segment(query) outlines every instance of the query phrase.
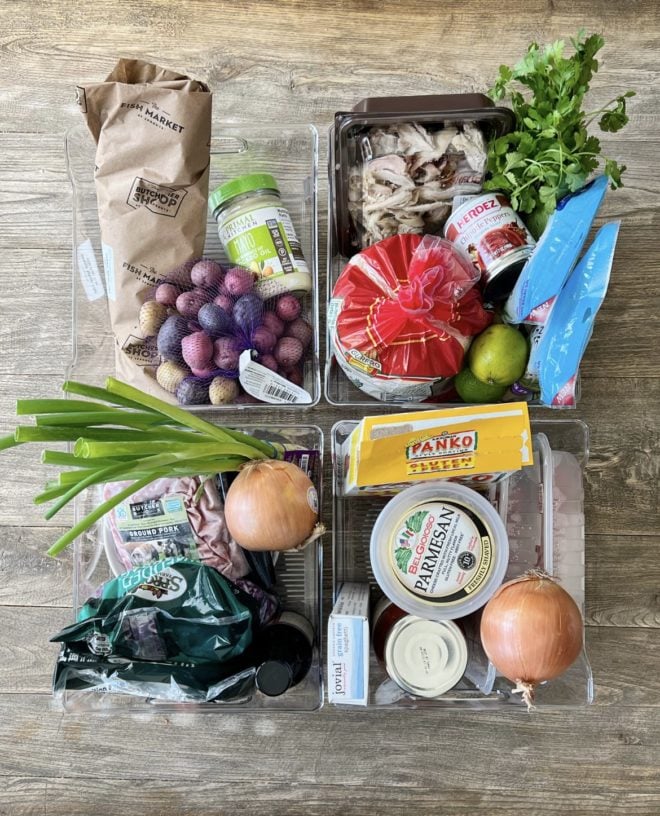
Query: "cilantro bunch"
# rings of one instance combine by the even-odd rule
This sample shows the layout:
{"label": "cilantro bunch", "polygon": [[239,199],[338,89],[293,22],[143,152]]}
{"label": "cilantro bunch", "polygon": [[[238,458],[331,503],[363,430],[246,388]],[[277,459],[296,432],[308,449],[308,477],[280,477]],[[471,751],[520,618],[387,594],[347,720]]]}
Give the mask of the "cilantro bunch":
{"label": "cilantro bunch", "polygon": [[[583,112],[583,102],[593,75],[598,69],[597,53],[604,45],[603,37],[594,34],[587,38],[582,31],[571,41],[575,53],[570,57],[564,57],[564,42],[559,40],[542,48],[536,43],[531,44],[524,58],[513,68],[501,65],[498,78],[488,94],[494,101],[509,97],[517,123],[517,129],[491,142],[489,148],[487,165],[490,177],[483,187],[487,190],[501,190],[508,194],[514,209],[524,214],[528,226],[536,238],[541,234],[549,217],[562,197],[581,188],[598,165],[601,148],[599,138],[588,133],[588,127],[596,118],[602,131],[616,132],[627,124],[626,99],[635,95],[632,90],[612,100],[602,109],[588,113]],[[603,171],[610,177],[612,189],[622,186],[621,176],[626,167],[606,157]]]}

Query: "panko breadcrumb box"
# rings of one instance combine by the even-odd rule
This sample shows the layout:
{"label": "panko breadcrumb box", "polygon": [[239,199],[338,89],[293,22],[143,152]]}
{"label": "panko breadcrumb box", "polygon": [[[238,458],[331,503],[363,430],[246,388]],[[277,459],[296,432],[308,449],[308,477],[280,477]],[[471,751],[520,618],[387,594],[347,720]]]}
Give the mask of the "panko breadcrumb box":
{"label": "panko breadcrumb box", "polygon": [[496,482],[523,467],[533,464],[531,432],[527,402],[504,403],[366,417],[361,420],[342,447],[344,466],[344,495],[354,495],[365,492],[389,495],[412,483],[442,478],[462,482],[474,487]]}

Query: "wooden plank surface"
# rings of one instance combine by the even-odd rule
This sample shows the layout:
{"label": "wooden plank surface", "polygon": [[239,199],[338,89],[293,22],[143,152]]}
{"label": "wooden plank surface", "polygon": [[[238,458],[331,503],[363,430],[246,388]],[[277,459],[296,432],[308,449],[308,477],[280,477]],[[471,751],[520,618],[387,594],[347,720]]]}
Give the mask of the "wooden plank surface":
{"label": "wooden plank surface", "polygon": [[[507,15],[493,2],[350,1],[209,2],[160,0],[89,2],[0,0],[0,315],[0,435],[13,427],[14,398],[54,395],[70,357],[71,202],[62,147],[65,130],[79,121],[72,90],[76,82],[104,78],[118,56],[141,56],[206,79],[214,89],[214,105],[226,118],[263,123],[314,122],[324,132],[334,113],[369,95],[485,90],[502,62],[516,61],[529,41],[569,37],[581,27],[602,32],[607,42],[591,96],[593,107],[632,87],[631,123],[622,133],[602,135],[603,151],[628,165],[625,188],[608,196],[601,218],[623,219],[610,289],[582,367],[582,402],[571,415],[586,420],[591,427],[590,458],[585,477],[587,545],[587,642],[596,677],[596,703],[592,708],[527,714],[519,711],[339,712],[327,707],[315,714],[202,716],[158,713],[135,718],[61,714],[48,693],[54,650],[47,637],[70,618],[71,556],[54,562],[43,553],[71,518],[69,513],[49,525],[30,501],[47,475],[34,452],[11,450],[0,455],[0,809],[2,816],[114,814],[337,814],[654,814],[660,813],[660,599],[658,482],[660,477],[660,323],[659,85],[660,5],[653,0],[612,4],[606,0],[523,0]],[[308,419],[327,430],[341,413],[322,403]],[[285,422],[301,418],[283,410]]]}

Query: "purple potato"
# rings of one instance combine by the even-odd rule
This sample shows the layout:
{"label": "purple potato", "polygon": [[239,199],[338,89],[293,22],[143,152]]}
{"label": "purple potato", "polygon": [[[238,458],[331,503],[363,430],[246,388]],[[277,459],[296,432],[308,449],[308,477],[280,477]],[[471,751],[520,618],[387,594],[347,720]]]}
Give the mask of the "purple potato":
{"label": "purple potato", "polygon": [[189,292],[184,292],[177,297],[176,302],[176,308],[180,315],[189,319],[195,319],[202,305],[209,301],[207,293],[197,289]]}
{"label": "purple potato", "polygon": [[233,308],[233,317],[235,322],[239,328],[249,335],[260,325],[264,310],[264,304],[260,297],[254,293],[249,293],[240,297],[236,302]]}
{"label": "purple potato", "polygon": [[200,405],[209,403],[209,385],[193,379],[185,379],[179,385],[176,392],[176,396],[179,403],[183,405]]}
{"label": "purple potato", "polygon": [[262,323],[263,326],[271,331],[278,338],[284,334],[285,328],[284,322],[272,311],[266,311],[263,316]]}
{"label": "purple potato", "polygon": [[287,294],[280,297],[276,304],[275,310],[278,317],[286,322],[292,321],[299,317],[301,312],[301,305],[299,300],[292,294]]}
{"label": "purple potato", "polygon": [[304,319],[299,317],[287,325],[285,334],[287,336],[296,338],[301,342],[304,348],[308,347],[312,339],[313,331],[311,325]]}
{"label": "purple potato", "polygon": [[276,358],[271,354],[263,354],[258,357],[257,362],[263,366],[269,369],[274,372],[277,372],[278,368],[278,364]]}
{"label": "purple potato", "polygon": [[171,283],[162,283],[156,288],[155,297],[156,301],[171,308],[175,308],[177,299],[181,292],[181,288]]}
{"label": "purple potato", "polygon": [[297,367],[288,370],[283,372],[283,376],[295,385],[300,387],[304,387],[304,379],[302,371]]}
{"label": "purple potato", "polygon": [[256,398],[250,394],[246,393],[240,393],[238,397],[234,400],[234,404],[262,404],[261,401]]}
{"label": "purple potato", "polygon": [[238,369],[239,357],[240,356],[235,339],[231,337],[223,337],[216,340],[214,344],[214,363],[217,368],[228,371],[232,371]]}
{"label": "purple potato", "polygon": [[182,354],[181,345],[182,338],[189,333],[187,321],[178,315],[172,315],[165,320],[158,333],[157,340],[157,348],[160,355],[165,359],[182,364],[184,361]]}
{"label": "purple potato", "polygon": [[249,270],[242,267],[233,267],[227,271],[224,281],[224,285],[228,293],[236,297],[246,294],[252,290],[254,283],[254,274]]}
{"label": "purple potato", "polygon": [[192,282],[195,286],[218,290],[223,280],[224,275],[224,271],[220,264],[210,259],[203,259],[195,264],[191,271],[191,278]]}
{"label": "purple potato", "polygon": [[288,370],[293,368],[302,358],[304,350],[301,342],[297,338],[289,337],[282,337],[277,343],[275,347],[274,356],[283,369]]}
{"label": "purple potato", "polygon": [[221,292],[214,298],[213,303],[226,311],[226,312],[231,313],[234,303],[234,299],[229,295],[225,292]]}
{"label": "purple potato", "polygon": [[251,339],[253,348],[257,350],[261,354],[269,354],[273,349],[277,341],[275,334],[263,326],[258,326],[252,334]]}
{"label": "purple potato", "polygon": [[197,319],[203,330],[213,337],[217,337],[231,333],[233,328],[233,321],[230,314],[222,308],[214,303],[206,303],[200,308]]}
{"label": "purple potato", "polygon": [[204,331],[196,332],[183,338],[181,346],[183,357],[187,365],[192,369],[196,369],[201,370],[210,368],[213,355],[213,343],[210,337]]}

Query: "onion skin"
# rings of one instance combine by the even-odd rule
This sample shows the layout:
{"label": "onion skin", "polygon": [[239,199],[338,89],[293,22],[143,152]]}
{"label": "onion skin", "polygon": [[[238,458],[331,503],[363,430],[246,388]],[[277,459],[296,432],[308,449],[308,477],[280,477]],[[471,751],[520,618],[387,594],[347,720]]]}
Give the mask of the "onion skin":
{"label": "onion skin", "polygon": [[554,679],[566,671],[580,654],[583,644],[583,621],[580,611],[572,597],[550,577],[539,571],[532,571],[502,585],[484,608],[481,621],[481,641],[486,654],[500,674],[518,685],[513,692],[523,693],[523,700],[532,708],[535,687],[541,682]]}
{"label": "onion skin", "polygon": [[317,503],[316,491],[310,478],[295,464],[279,460],[255,460],[245,464],[227,492],[225,507],[225,517],[228,530],[236,542],[245,549],[269,551],[293,549],[305,545],[315,532],[321,533],[317,510],[311,506]]}

